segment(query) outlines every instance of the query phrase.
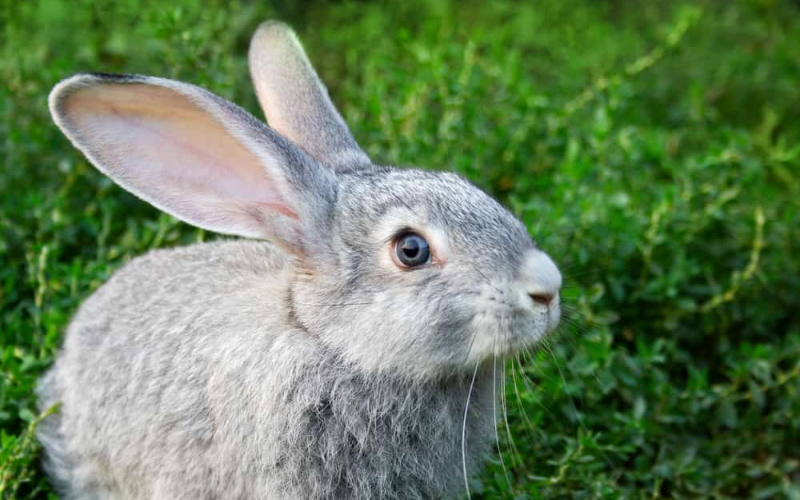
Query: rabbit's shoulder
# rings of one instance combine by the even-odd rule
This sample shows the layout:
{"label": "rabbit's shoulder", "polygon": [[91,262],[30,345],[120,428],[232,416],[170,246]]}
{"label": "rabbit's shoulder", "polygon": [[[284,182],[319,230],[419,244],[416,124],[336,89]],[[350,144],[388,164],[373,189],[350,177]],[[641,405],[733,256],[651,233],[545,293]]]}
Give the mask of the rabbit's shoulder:
{"label": "rabbit's shoulder", "polygon": [[289,265],[289,260],[285,253],[271,243],[255,240],[219,240],[185,246],[163,249],[156,249],[133,259],[119,270],[117,274],[165,273],[163,277],[167,277],[180,275],[185,278],[194,275],[201,279],[237,275],[255,275],[274,274],[282,271]]}
{"label": "rabbit's shoulder", "polygon": [[267,242],[250,240],[222,240],[167,249],[157,249],[133,259],[118,270],[105,286],[110,288],[121,284],[127,291],[140,290],[144,293],[165,293],[174,295],[178,292],[190,291],[197,295],[224,293],[252,285],[258,286],[286,274],[290,264],[289,258],[279,249]]}
{"label": "rabbit's shoulder", "polygon": [[[201,317],[208,323],[225,324],[232,322],[265,321],[260,315],[269,314],[270,323],[278,322],[282,315],[283,302],[291,272],[291,261],[281,250],[266,242],[242,240],[225,240],[169,249],[153,250],[130,261],[121,268],[84,303],[73,320],[70,330],[96,330],[88,327],[101,322],[96,329],[103,332],[124,327],[137,330],[139,335],[171,329],[191,324]],[[258,314],[259,318],[250,318],[251,314]]]}

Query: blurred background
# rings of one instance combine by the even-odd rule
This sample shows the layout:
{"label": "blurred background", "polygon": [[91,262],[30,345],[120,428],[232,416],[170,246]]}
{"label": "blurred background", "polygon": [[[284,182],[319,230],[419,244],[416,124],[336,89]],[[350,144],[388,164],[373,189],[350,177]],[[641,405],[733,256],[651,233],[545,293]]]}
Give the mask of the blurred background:
{"label": "blurred background", "polygon": [[275,17],[293,24],[356,137],[376,162],[457,171],[498,197],[525,222],[535,240],[559,262],[566,276],[564,324],[545,346],[507,365],[506,421],[499,426],[499,455],[490,463],[473,498],[697,498],[800,499],[800,9],[800,2],[787,0],[645,1],[624,0],[494,1],[407,0],[403,2],[295,1],[0,0],[0,473],[1,498],[55,498],[41,472],[37,445],[31,434],[40,419],[33,392],[36,377],[51,363],[66,323],[80,302],[124,262],[150,249],[191,243],[216,237],[173,220],[130,196],[94,170],[54,127],[46,107],[47,94],[57,81],[78,71],[145,73],[193,82],[234,101],[261,117],[247,73],[246,52],[251,34],[262,20]]}

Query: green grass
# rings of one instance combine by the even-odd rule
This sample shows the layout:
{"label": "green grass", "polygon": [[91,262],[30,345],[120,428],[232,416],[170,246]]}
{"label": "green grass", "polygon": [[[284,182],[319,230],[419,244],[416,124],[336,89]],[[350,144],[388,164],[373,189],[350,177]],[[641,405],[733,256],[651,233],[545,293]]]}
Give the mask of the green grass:
{"label": "green grass", "polygon": [[178,245],[213,237],[158,213],[100,176],[54,127],[46,109],[46,95],[57,81],[76,71],[139,72],[199,83],[259,114],[246,70],[246,47],[256,25],[265,18],[285,18],[295,26],[360,143],[378,162],[421,165],[460,172],[500,198],[524,220],[533,236],[564,267],[566,318],[561,332],[520,366],[508,365],[508,427],[500,426],[502,458],[489,464],[475,498],[800,498],[800,56],[800,4],[787,0],[675,2],[607,1],[469,2],[418,0],[382,4],[320,1],[274,8],[264,2],[224,1],[0,0],[0,431],[0,497],[45,498],[52,494],[40,470],[38,448],[30,433],[38,421],[33,390],[36,378],[51,362],[66,324],[79,303],[126,261],[152,248]]}

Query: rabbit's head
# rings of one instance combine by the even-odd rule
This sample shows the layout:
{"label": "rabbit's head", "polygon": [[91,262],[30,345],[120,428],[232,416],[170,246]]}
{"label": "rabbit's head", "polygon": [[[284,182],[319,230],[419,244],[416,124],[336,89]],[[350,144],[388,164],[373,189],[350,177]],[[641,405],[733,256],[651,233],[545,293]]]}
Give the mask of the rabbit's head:
{"label": "rabbit's head", "polygon": [[417,376],[440,375],[474,367],[477,361],[533,344],[557,324],[560,312],[558,294],[562,278],[550,258],[534,245],[521,223],[489,196],[455,174],[377,167],[340,174],[336,207],[317,262],[321,267],[299,277],[293,295],[298,318],[312,331],[325,332],[323,340],[355,362],[377,369],[415,370]]}
{"label": "rabbit's head", "polygon": [[478,362],[534,344],[558,324],[561,276],[553,261],[534,244],[523,225],[496,201],[456,174],[375,166],[359,148],[311,66],[291,29],[272,21],[259,27],[250,49],[251,72],[269,127],[237,106],[193,85],[152,77],[80,74],[58,84],[49,98],[54,121],[95,166],[126,189],[179,219],[212,231],[271,240],[293,256],[293,270],[285,296],[253,307],[282,307],[288,323],[303,330],[343,362],[376,372],[395,372],[418,378],[433,378],[473,369]]}

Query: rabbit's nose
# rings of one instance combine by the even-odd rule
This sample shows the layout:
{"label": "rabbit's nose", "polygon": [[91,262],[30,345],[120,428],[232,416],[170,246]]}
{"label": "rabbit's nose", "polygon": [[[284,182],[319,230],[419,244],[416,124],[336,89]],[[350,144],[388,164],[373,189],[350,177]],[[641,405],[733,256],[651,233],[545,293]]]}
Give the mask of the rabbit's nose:
{"label": "rabbit's nose", "polygon": [[519,277],[525,293],[532,301],[532,305],[536,304],[550,307],[557,298],[562,282],[561,274],[552,259],[546,254],[537,249],[532,249],[525,257],[522,261],[522,265],[519,273]]}
{"label": "rabbit's nose", "polygon": [[536,303],[549,307],[550,304],[553,299],[554,295],[550,293],[544,292],[529,292],[528,294],[531,299]]}

